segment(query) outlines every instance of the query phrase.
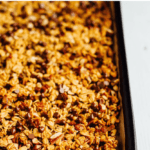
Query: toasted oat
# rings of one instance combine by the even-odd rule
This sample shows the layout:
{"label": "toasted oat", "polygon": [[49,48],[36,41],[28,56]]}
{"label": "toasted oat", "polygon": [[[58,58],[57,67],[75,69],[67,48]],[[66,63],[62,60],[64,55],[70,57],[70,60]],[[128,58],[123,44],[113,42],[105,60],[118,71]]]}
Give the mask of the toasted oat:
{"label": "toasted oat", "polygon": [[15,150],[92,150],[116,150],[117,145],[116,132],[116,126],[119,121],[117,117],[120,107],[117,95],[119,81],[116,68],[113,57],[115,51],[110,47],[113,43],[112,36],[114,33],[111,27],[112,23],[111,16],[107,2],[90,2],[86,1],[76,2],[59,2],[37,1],[33,2],[25,1],[8,2],[4,1],[0,3],[0,16],[1,20],[0,25],[0,108],[0,149]]}

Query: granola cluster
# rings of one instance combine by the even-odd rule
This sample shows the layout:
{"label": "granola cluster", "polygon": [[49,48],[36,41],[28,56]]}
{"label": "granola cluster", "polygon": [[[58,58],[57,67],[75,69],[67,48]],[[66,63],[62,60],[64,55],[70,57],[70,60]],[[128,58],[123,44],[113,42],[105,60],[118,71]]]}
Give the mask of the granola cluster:
{"label": "granola cluster", "polygon": [[43,1],[27,2],[8,2],[4,1],[0,3],[0,83],[0,150],[93,150],[116,150],[118,142],[116,138],[117,126],[119,122],[118,118],[120,107],[117,94],[119,81],[114,58],[114,52],[111,47],[113,43],[112,38],[113,32],[111,28],[112,24],[111,16],[107,2],[90,2],[86,1],[82,2],[48,2]]}

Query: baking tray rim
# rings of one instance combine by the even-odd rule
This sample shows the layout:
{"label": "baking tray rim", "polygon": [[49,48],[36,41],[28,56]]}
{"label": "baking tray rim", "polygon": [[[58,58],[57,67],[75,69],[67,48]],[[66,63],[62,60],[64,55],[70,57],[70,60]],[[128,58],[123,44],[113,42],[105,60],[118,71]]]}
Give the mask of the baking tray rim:
{"label": "baking tray rim", "polygon": [[129,80],[127,63],[125,46],[124,39],[123,27],[122,20],[121,8],[121,4],[118,0],[118,2],[112,2],[114,3],[115,19],[117,31],[117,36],[119,52],[119,66],[120,80],[121,86],[120,84],[122,100],[122,105],[124,117],[125,138],[125,149],[128,150],[137,150],[136,136],[135,127],[135,123],[134,118],[132,101],[130,91],[130,87]]}

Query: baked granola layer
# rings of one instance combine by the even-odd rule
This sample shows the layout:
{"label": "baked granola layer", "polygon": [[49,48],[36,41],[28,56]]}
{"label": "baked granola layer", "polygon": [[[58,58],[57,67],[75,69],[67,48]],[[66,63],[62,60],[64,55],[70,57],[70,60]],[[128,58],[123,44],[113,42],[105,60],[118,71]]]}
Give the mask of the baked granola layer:
{"label": "baked granola layer", "polygon": [[0,149],[5,150],[62,150],[116,150],[118,142],[116,138],[117,126],[119,122],[118,118],[120,107],[117,94],[119,81],[116,68],[114,61],[114,51],[112,48],[113,41],[112,40],[113,30],[111,29],[112,23],[110,11],[106,2],[22,2],[1,2],[0,7],[0,91]]}

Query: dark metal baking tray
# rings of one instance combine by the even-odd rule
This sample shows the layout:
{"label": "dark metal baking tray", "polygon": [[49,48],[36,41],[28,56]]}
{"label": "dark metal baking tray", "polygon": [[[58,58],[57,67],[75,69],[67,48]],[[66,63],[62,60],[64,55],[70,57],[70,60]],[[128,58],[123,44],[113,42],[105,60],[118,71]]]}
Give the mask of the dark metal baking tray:
{"label": "dark metal baking tray", "polygon": [[136,147],[134,127],[134,122],[132,110],[132,105],[131,100],[129,83],[128,74],[127,64],[126,57],[125,47],[124,43],[124,39],[122,23],[121,10],[120,6],[120,2],[113,2],[114,11],[114,15],[113,22],[115,22],[116,33],[118,49],[119,63],[118,62],[119,66],[120,85],[120,92],[122,99],[122,104],[124,123],[124,133],[121,130],[119,134],[124,134],[123,136],[125,137],[125,141],[123,146],[123,142],[119,142],[118,145],[118,149],[121,150],[134,150],[138,149]]}

